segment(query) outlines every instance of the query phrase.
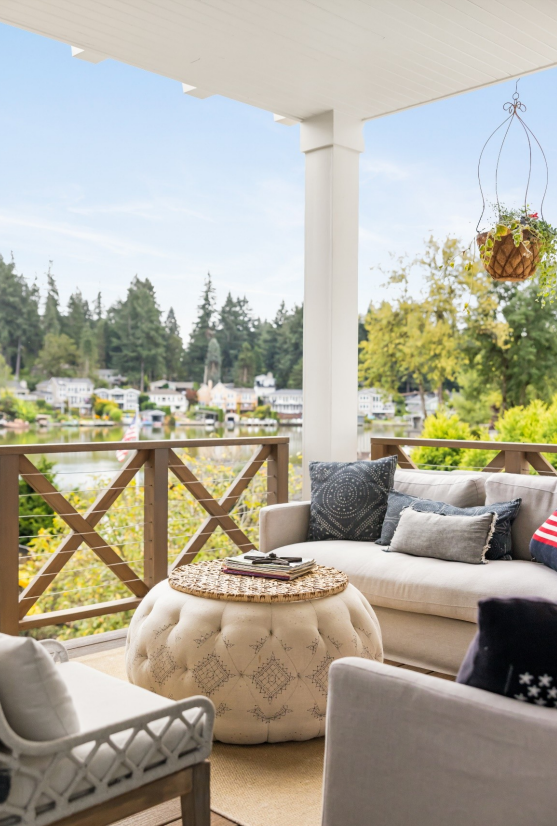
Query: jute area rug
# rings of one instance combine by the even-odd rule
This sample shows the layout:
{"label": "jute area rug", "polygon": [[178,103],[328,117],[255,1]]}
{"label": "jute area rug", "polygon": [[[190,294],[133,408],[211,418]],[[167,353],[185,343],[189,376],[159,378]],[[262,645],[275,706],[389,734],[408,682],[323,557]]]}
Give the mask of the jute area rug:
{"label": "jute area rug", "polygon": [[[321,826],[321,805],[324,738],[314,740],[250,746],[240,746],[215,743],[211,757],[211,809],[240,826]],[[77,660],[117,678],[126,680],[124,665],[124,648],[120,648],[82,657]]]}

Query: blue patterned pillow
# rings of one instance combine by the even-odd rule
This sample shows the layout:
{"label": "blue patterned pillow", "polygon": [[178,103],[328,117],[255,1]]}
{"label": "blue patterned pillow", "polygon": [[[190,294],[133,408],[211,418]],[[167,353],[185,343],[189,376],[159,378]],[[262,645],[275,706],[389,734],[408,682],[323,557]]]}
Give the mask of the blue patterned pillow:
{"label": "blue patterned pillow", "polygon": [[399,522],[402,510],[410,505],[414,510],[437,513],[445,515],[472,516],[482,515],[486,513],[495,513],[497,517],[495,528],[486,556],[486,560],[511,559],[512,544],[511,535],[511,526],[518,513],[522,501],[520,498],[507,502],[464,508],[460,508],[446,503],[415,497],[395,491],[389,492],[387,510],[380,538],[376,543],[382,545],[390,545],[391,541]]}
{"label": "blue patterned pillow", "polygon": [[393,487],[397,458],[392,456],[378,460],[342,463],[338,462],[311,462],[309,467],[311,483],[311,497],[308,541],[344,539],[356,541],[373,541],[379,537],[387,508],[388,496]]}

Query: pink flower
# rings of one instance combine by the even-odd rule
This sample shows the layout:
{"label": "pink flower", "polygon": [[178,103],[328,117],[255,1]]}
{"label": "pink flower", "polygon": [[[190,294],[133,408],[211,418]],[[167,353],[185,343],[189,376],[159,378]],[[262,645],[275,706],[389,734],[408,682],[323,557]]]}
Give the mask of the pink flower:
{"label": "pink flower", "polygon": [[532,213],[531,215],[530,213],[528,217],[535,218],[533,219],[538,219],[538,213]]}

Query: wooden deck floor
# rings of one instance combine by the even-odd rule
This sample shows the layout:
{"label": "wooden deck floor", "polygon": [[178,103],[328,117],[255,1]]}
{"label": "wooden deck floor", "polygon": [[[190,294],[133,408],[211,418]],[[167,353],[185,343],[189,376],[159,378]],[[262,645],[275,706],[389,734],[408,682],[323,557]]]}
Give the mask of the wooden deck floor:
{"label": "wooden deck floor", "polygon": [[[167,803],[147,811],[143,813],[119,822],[116,826],[182,826],[182,822],[180,814],[179,800],[174,800]],[[449,675],[420,668],[406,665],[396,662],[385,660],[387,664],[404,669],[413,670],[443,679],[454,681],[455,677]],[[212,811],[211,826],[237,826],[237,824],[229,820]]]}
{"label": "wooden deck floor", "polygon": [[[176,799],[119,822],[113,826],[182,826],[179,798]],[[122,647],[125,643],[126,630],[122,630],[100,635],[96,638],[82,638],[66,643],[70,658],[79,657],[84,655]],[[455,681],[453,676],[388,660],[384,660],[389,665],[428,674],[435,677]],[[227,819],[212,811],[211,826],[239,826],[234,822]]]}

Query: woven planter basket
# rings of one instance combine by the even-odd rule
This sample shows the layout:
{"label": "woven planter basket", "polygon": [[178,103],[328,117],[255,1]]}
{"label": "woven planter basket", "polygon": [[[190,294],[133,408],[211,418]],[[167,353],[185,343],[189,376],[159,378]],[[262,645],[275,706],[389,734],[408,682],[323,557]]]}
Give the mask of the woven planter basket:
{"label": "woven planter basket", "polygon": [[[530,278],[534,275],[540,260],[541,245],[539,241],[532,239],[531,233],[526,229],[523,237],[530,241],[527,249],[524,244],[516,247],[511,233],[500,239],[494,241],[489,262],[483,261],[486,270],[494,280],[502,281],[519,282]],[[476,240],[479,247],[486,243],[488,232],[479,233]]]}

